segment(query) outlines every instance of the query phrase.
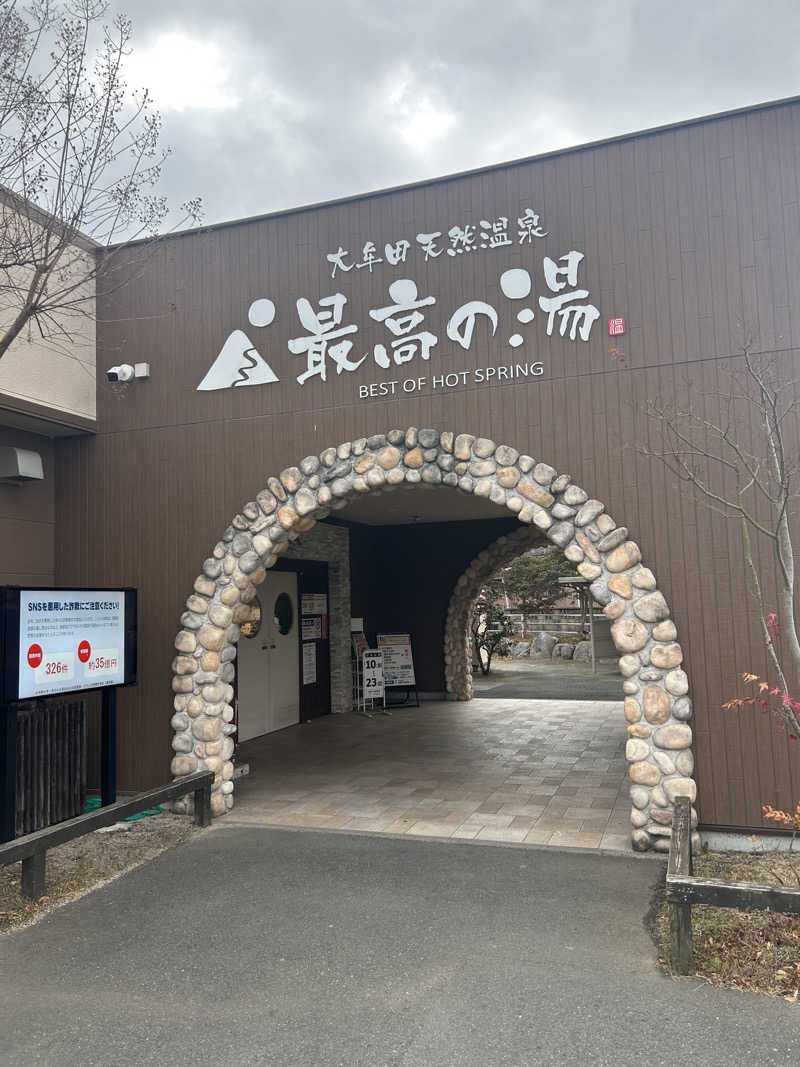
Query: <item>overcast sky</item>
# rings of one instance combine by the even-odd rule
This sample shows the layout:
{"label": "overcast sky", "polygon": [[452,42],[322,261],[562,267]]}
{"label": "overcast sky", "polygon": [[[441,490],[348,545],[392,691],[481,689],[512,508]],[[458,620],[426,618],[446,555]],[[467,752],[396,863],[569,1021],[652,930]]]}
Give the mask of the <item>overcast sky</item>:
{"label": "overcast sky", "polygon": [[164,119],[164,141],[174,148],[162,185],[173,204],[199,194],[204,200],[206,222],[243,217],[423,179],[776,98],[800,93],[800,5],[797,0],[586,0],[392,0],[131,0],[120,7],[133,18],[135,52],[129,64],[129,82],[150,88]]}

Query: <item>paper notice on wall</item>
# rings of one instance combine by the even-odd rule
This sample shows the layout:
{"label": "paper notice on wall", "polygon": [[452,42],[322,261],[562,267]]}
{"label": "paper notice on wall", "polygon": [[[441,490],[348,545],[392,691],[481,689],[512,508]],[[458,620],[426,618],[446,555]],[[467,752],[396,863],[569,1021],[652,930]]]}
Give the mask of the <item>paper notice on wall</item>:
{"label": "paper notice on wall", "polygon": [[327,614],[327,595],[323,593],[303,593],[301,599],[301,615],[323,615]]}
{"label": "paper notice on wall", "polygon": [[317,678],[316,659],[316,644],[313,642],[304,642],[302,646],[302,659],[303,685],[314,684]]}
{"label": "paper notice on wall", "polygon": [[304,616],[301,621],[302,637],[302,641],[309,641],[322,638],[322,618],[318,616]]}
{"label": "paper notice on wall", "polygon": [[410,634],[378,634],[378,647],[383,650],[384,679],[386,687],[397,686],[415,686],[415,679]]}

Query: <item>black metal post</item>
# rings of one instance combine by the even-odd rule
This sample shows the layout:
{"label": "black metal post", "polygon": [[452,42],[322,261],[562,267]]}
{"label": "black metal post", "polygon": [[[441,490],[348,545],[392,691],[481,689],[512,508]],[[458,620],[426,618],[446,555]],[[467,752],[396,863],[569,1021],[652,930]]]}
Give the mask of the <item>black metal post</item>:
{"label": "black metal post", "polygon": [[117,798],[117,745],[116,712],[116,687],[102,689],[101,767],[101,807],[114,803]]}
{"label": "black metal post", "polygon": [[16,828],[16,792],[18,723],[16,706],[10,705],[0,705],[0,759],[0,843],[11,841],[15,838]]}

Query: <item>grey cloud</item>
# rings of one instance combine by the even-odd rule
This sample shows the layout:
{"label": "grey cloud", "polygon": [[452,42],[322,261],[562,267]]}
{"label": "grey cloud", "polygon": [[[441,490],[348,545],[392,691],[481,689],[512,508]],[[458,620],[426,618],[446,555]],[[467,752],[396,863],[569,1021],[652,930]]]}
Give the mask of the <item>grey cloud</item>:
{"label": "grey cloud", "polygon": [[[794,0],[761,3],[756,20],[752,3],[735,0],[568,3],[484,2],[353,0],[342,3],[237,3],[220,6],[217,0],[173,0],[168,9],[149,0],[134,0],[125,8],[134,20],[136,42],[143,48],[167,31],[178,31],[219,44],[239,106],[228,110],[165,112],[164,135],[175,151],[164,175],[164,189],[173,203],[199,193],[204,198],[208,222],[238,217],[410,182],[795,93],[798,87],[800,13]],[[444,134],[423,146],[408,143],[399,132],[404,113],[416,100],[453,116]]]}

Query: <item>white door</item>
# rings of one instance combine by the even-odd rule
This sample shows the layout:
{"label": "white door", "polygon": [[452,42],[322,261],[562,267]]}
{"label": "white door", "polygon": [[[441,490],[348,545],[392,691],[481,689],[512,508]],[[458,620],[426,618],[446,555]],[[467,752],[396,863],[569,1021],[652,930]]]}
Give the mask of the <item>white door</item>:
{"label": "white door", "polygon": [[292,572],[269,572],[258,593],[261,615],[260,627],[253,637],[241,636],[238,647],[238,741],[244,741],[298,723],[300,710],[297,575]]}

